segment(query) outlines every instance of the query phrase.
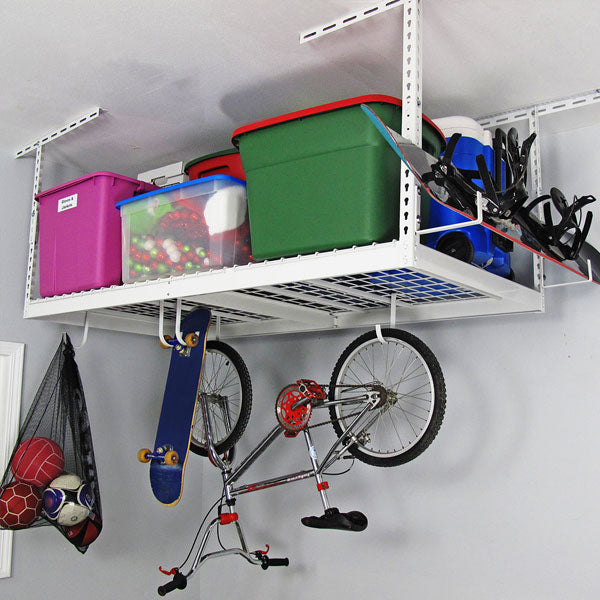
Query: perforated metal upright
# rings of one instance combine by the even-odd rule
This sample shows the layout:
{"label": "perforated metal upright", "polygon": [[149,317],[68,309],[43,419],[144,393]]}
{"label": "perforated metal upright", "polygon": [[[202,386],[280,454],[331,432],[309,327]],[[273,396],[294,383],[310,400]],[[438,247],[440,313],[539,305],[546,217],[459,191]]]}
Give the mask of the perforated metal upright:
{"label": "perforated metal upright", "polygon": [[40,192],[41,182],[43,150],[46,145],[72,132],[96,118],[101,114],[101,109],[98,107],[69,122],[59,129],[45,135],[20,149],[16,153],[15,158],[23,158],[35,153],[35,162],[33,179],[32,202],[29,238],[29,246],[26,281],[26,287],[24,311],[24,316],[28,317],[28,310],[32,297],[32,288],[34,276],[38,227],[38,204],[35,196]]}
{"label": "perforated metal upright", "polygon": [[[402,136],[420,147],[422,143],[422,30],[422,5],[421,0],[406,0],[404,4],[403,17],[403,39],[402,102]],[[401,172],[400,209],[400,230],[399,239],[402,251],[407,262],[411,263],[415,262],[416,245],[420,242],[416,232],[418,224],[420,201],[420,192],[415,178],[404,165]]]}

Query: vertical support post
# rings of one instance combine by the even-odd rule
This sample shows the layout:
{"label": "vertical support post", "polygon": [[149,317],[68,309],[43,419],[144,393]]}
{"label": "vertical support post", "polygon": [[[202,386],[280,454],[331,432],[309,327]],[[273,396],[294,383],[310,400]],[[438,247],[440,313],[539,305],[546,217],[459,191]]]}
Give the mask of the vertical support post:
{"label": "vertical support post", "polygon": [[[542,194],[542,185],[541,162],[539,135],[539,119],[537,107],[533,107],[528,118],[529,128],[529,134],[535,133],[536,137],[530,151],[529,159],[530,163],[530,172],[531,192],[536,198]],[[544,309],[545,300],[543,280],[544,278],[544,263],[542,258],[536,254],[533,255],[534,286],[541,294],[542,309]],[[541,217],[541,206],[537,206],[538,213]]]}
{"label": "vertical support post", "polygon": [[[403,59],[402,82],[402,136],[408,139],[420,147],[422,143],[422,102],[421,98],[422,88],[422,0],[406,0],[403,9]],[[415,245],[419,242],[419,238],[416,234],[418,220],[420,212],[420,190],[414,177],[403,164],[401,172],[401,180],[399,238],[401,248],[407,260],[413,264],[415,255]]]}
{"label": "vertical support post", "polygon": [[32,196],[32,206],[30,226],[29,251],[27,270],[24,309],[24,316],[28,317],[28,308],[32,298],[32,287],[34,283],[34,279],[38,228],[38,206],[35,197],[40,191],[41,183],[42,152],[45,145],[71,132],[98,117],[102,113],[99,107],[92,111],[70,121],[60,129],[47,134],[36,141],[18,150],[15,157],[20,158],[28,156],[35,151],[35,159],[34,176]]}
{"label": "vertical support post", "polygon": [[38,204],[35,196],[40,192],[41,180],[42,157],[43,145],[38,143],[35,150],[35,161],[33,182],[31,215],[29,239],[29,247],[27,267],[25,301],[24,312],[26,316],[28,306],[32,296],[32,288],[34,280],[37,241],[38,219]]}

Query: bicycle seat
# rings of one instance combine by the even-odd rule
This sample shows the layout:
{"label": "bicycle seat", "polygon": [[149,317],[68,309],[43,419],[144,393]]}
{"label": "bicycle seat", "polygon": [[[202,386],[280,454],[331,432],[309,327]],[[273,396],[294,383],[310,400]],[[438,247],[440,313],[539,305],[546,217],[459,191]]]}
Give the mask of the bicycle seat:
{"label": "bicycle seat", "polygon": [[341,513],[337,508],[333,507],[325,510],[325,514],[321,516],[308,516],[301,519],[302,524],[309,527],[324,529],[334,529],[350,531],[363,531],[368,526],[368,519],[364,514],[358,511],[352,511],[345,513]]}

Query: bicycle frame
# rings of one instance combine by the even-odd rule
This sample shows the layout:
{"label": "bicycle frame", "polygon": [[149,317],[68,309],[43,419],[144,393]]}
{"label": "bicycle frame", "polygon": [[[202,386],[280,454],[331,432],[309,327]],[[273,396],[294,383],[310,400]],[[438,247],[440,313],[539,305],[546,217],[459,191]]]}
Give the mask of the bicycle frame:
{"label": "bicycle frame", "polygon": [[[185,587],[187,580],[209,559],[235,554],[240,555],[252,564],[261,565],[264,570],[270,566],[282,566],[288,564],[288,559],[270,559],[264,551],[249,552],[237,514],[233,510],[236,496],[309,478],[314,477],[325,510],[330,509],[326,491],[329,486],[323,479],[324,472],[339,459],[350,446],[358,441],[362,431],[368,429],[378,417],[379,411],[375,409],[381,404],[382,392],[378,386],[361,386],[367,393],[332,401],[326,400],[314,404],[312,408],[326,408],[340,404],[365,404],[333,443],[327,452],[324,459],[320,462],[308,427],[304,426],[301,430],[305,438],[312,469],[286,474],[268,479],[233,487],[248,469],[287,429],[280,423],[272,429],[242,461],[237,468],[232,469],[230,462],[217,454],[213,440],[213,430],[207,396],[201,393],[198,398],[199,407],[204,424],[209,458],[214,465],[221,470],[223,481],[223,493],[229,512],[221,514],[210,522],[205,531],[189,572],[185,575],[174,569],[170,572],[175,574],[174,581],[158,589],[162,596],[173,589]],[[212,533],[217,526],[234,523],[241,547],[224,549],[204,554],[204,550]],[[296,403],[293,408],[303,403],[311,402],[309,397]],[[358,386],[347,386],[357,390]],[[367,416],[372,410],[375,414]]]}
{"label": "bicycle frame", "polygon": [[[340,404],[366,404],[362,409],[332,444],[320,465],[308,426],[300,430],[304,435],[313,468],[235,487],[232,487],[248,469],[286,429],[280,424],[276,425],[264,438],[246,457],[237,468],[231,470],[231,466],[216,453],[212,438],[212,425],[205,395],[199,396],[199,404],[205,428],[207,443],[207,448],[211,461],[222,471],[225,500],[230,500],[239,495],[314,477],[318,486],[323,483],[322,478],[323,472],[336,462],[351,445],[357,442],[359,433],[354,431],[365,415],[373,409],[380,403],[381,395],[379,391],[375,389],[369,393],[334,401],[328,400],[312,406],[318,409]],[[367,429],[379,415],[375,414],[362,425],[361,430]],[[329,508],[325,489],[320,489],[324,508]]]}

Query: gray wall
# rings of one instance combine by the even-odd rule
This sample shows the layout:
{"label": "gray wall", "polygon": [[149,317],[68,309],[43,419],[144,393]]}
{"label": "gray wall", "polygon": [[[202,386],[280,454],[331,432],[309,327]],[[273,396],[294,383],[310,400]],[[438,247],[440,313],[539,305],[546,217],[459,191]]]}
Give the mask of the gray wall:
{"label": "gray wall", "polygon": [[[432,347],[444,370],[448,392],[447,414],[439,435],[429,450],[412,463],[393,469],[378,469],[357,463],[347,476],[329,478],[331,502],[342,510],[361,509],[371,521],[363,534],[309,530],[299,523],[300,516],[321,513],[320,503],[312,481],[240,497],[237,508],[252,550],[270,543],[272,556],[290,556],[290,568],[264,571],[234,557],[208,563],[176,597],[308,598],[329,592],[348,599],[414,597],[459,599],[500,598],[593,599],[600,594],[597,566],[600,528],[598,466],[600,412],[596,384],[598,321],[594,314],[599,292],[593,284],[549,290],[546,314],[457,321],[406,327]],[[83,593],[91,599],[156,597],[155,586],[168,580],[156,568],[177,566],[186,555],[202,516],[220,492],[219,472],[195,455],[189,460],[183,501],[173,509],[160,506],[151,495],[146,467],[136,462],[136,450],[152,443],[169,359],[150,337],[91,330],[87,344],[77,355],[92,424],[105,518],[104,532],[82,557],[51,528],[15,533],[12,578],[0,581],[0,593],[4,599],[43,597],[53,600]],[[23,415],[58,343],[62,327],[48,322],[23,321],[22,310],[32,164],[3,154],[0,158],[5,216],[1,223],[1,267],[0,340],[26,342]],[[280,388],[301,376],[327,381],[336,358],[359,331],[233,341],[251,370],[255,395],[254,413],[239,450],[243,453],[274,424],[273,402]],[[600,192],[594,170],[598,126],[548,136],[543,140],[545,187],[560,186],[567,195]],[[302,438],[277,442],[267,469],[261,463],[247,474],[252,480],[307,466]],[[600,243],[600,222],[595,223],[594,243]],[[81,332],[70,328],[75,342]]]}

